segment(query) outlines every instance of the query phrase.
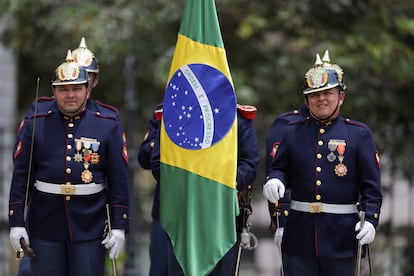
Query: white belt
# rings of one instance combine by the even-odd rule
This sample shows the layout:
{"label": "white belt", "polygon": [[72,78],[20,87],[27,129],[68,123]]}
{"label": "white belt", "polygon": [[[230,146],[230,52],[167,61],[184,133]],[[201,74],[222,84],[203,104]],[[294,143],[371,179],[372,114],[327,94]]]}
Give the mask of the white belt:
{"label": "white belt", "polygon": [[348,214],[357,213],[357,211],[356,204],[331,204],[319,202],[304,202],[293,200],[292,199],[290,209],[298,211],[313,213],[321,213],[344,214]]}
{"label": "white belt", "polygon": [[97,193],[103,190],[104,188],[103,184],[90,183],[88,184],[79,184],[73,185],[69,183],[67,184],[59,184],[49,183],[37,180],[35,184],[36,189],[40,191],[52,194],[67,195],[88,195]]}

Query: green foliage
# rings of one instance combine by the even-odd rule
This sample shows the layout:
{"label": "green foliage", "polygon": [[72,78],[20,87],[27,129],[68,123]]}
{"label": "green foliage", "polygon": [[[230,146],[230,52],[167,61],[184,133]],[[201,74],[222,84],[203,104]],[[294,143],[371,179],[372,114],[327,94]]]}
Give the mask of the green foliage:
{"label": "green foliage", "polygon": [[[347,95],[343,111],[343,115],[370,124],[377,138],[378,147],[383,154],[395,155],[395,162],[402,168],[412,168],[412,150],[414,113],[409,103],[414,102],[414,75],[412,71],[414,65],[414,3],[400,0],[395,1],[355,0],[336,1],[324,0],[275,1],[224,0],[216,2],[224,42],[239,102],[243,104],[251,104],[258,107],[257,131],[261,144],[274,117],[279,113],[299,107],[303,100],[302,89],[304,72],[313,64],[316,52],[322,54],[325,49],[330,49],[331,61],[344,67]],[[19,57],[19,109],[25,110],[33,98],[36,77],[41,76],[41,94],[50,95],[50,78],[57,65],[63,61],[67,49],[76,49],[82,36],[86,37],[88,47],[96,54],[101,65],[100,82],[93,97],[115,105],[125,113],[124,89],[126,89],[125,60],[128,55],[135,55],[136,61],[133,76],[139,108],[139,122],[146,122],[154,105],[161,101],[179,27],[184,0],[139,0],[135,1],[117,0],[86,1],[24,0],[10,0],[1,2],[0,16],[4,19],[5,28],[1,38],[4,43],[14,48]],[[140,124],[135,131],[144,132],[146,127]],[[140,140],[129,143],[138,144]]]}

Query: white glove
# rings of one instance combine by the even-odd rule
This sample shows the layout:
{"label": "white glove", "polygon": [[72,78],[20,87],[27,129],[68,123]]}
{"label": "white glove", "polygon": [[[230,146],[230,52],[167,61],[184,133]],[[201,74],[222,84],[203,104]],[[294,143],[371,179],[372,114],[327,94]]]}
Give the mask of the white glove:
{"label": "white glove", "polygon": [[110,249],[109,254],[109,258],[114,259],[118,258],[120,252],[125,242],[125,230],[117,229],[112,229],[111,234],[111,235],[108,234],[102,242],[106,249]]}
{"label": "white glove", "polygon": [[276,245],[276,246],[280,248],[281,246],[284,230],[284,227],[280,227],[276,229],[274,237],[274,241]]}
{"label": "white glove", "polygon": [[281,198],[283,198],[285,191],[285,187],[283,183],[278,179],[276,178],[271,178],[273,179],[269,179],[263,187],[263,193],[264,195],[270,202],[275,203]]}
{"label": "white glove", "polygon": [[24,241],[29,245],[30,245],[29,240],[29,238],[25,227],[11,227],[9,236],[12,248],[17,252],[21,249],[20,239],[24,237]]}
{"label": "white glove", "polygon": [[375,237],[376,231],[374,227],[370,222],[366,221],[365,221],[363,226],[361,230],[361,222],[358,222],[355,227],[355,231],[359,231],[359,232],[356,237],[359,241],[360,245],[368,244],[372,242],[373,241]]}

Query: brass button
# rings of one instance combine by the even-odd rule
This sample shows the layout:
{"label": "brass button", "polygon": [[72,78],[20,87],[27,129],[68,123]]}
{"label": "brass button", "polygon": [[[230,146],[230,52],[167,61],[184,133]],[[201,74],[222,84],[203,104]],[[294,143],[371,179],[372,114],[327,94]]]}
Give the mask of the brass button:
{"label": "brass button", "polygon": [[122,217],[122,218],[126,220],[127,218],[128,220],[128,215],[127,214],[123,214]]}
{"label": "brass button", "polygon": [[65,199],[67,201],[68,201],[72,198],[70,196],[66,196]]}
{"label": "brass button", "polygon": [[73,134],[69,133],[68,136],[69,139],[72,139],[73,138]]}
{"label": "brass button", "polygon": [[318,159],[321,159],[322,158],[322,154],[318,153],[317,156]]}
{"label": "brass button", "polygon": [[319,167],[316,167],[316,171],[319,172],[321,172],[322,168],[321,170],[321,167],[317,166]]}
{"label": "brass button", "polygon": [[379,217],[378,213],[374,213],[374,218],[376,219],[380,218]]}
{"label": "brass button", "polygon": [[14,214],[14,210],[10,210],[9,212],[9,216],[13,216]]}
{"label": "brass button", "polygon": [[73,124],[72,122],[68,124],[68,127],[72,128],[73,126],[74,128],[74,122]]}
{"label": "brass button", "polygon": [[319,146],[322,146],[323,145],[323,141],[321,140],[319,140],[318,143]]}
{"label": "brass button", "polygon": [[325,133],[325,129],[322,128],[319,130],[320,134],[324,134]]}
{"label": "brass button", "polygon": [[67,156],[66,159],[66,161],[71,161],[71,156]]}
{"label": "brass button", "polygon": [[71,172],[71,168],[67,168],[66,171],[67,174],[70,174]]}
{"label": "brass button", "polygon": [[319,200],[321,199],[321,195],[317,194],[319,195],[316,195],[315,199],[316,197],[316,200],[320,201]]}
{"label": "brass button", "polygon": [[289,212],[290,211],[286,210],[283,212],[284,216],[288,216],[289,214]]}
{"label": "brass button", "polygon": [[72,149],[72,145],[67,145],[67,149],[71,150]]}
{"label": "brass button", "polygon": [[322,184],[320,180],[317,180],[316,183],[317,186],[320,186]]}
{"label": "brass button", "polygon": [[151,148],[154,148],[155,144],[155,142],[151,142],[150,145]]}

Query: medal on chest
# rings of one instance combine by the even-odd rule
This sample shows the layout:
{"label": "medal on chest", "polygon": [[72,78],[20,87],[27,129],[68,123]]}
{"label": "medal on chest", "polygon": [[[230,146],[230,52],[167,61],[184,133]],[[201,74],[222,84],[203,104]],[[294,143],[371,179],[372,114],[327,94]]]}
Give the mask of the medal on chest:
{"label": "medal on chest", "polygon": [[339,165],[338,163],[335,167],[335,172],[337,176],[342,177],[346,175],[347,173],[347,168],[345,164],[343,164],[345,150],[346,146],[346,142],[337,145],[337,146]]}
{"label": "medal on chest", "polygon": [[100,160],[100,157],[98,153],[100,142],[95,139],[82,137],[79,139],[75,139],[76,152],[74,155],[74,161],[79,163],[83,162],[84,169],[81,174],[81,178],[84,183],[91,183],[93,179],[93,175],[89,168],[91,164],[98,164]]}
{"label": "medal on chest", "polygon": [[[339,140],[333,139],[328,142],[328,148],[330,152],[327,156],[327,157],[328,162],[334,162],[337,158],[339,162],[335,167],[334,170],[335,174],[339,177],[344,177],[347,173],[347,166],[343,163],[344,159],[344,155],[346,147],[346,143],[345,140]],[[338,155],[338,156],[335,155],[335,151],[337,151]]]}

